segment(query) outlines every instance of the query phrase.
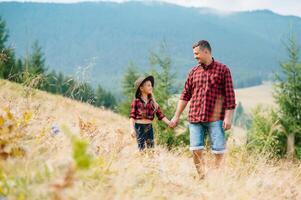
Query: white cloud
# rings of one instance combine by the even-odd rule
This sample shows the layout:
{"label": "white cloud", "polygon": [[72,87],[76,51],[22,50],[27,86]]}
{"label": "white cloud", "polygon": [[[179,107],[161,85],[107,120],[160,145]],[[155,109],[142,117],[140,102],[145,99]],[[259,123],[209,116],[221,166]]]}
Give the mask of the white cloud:
{"label": "white cloud", "polygon": [[[242,11],[254,10],[263,9],[268,9],[280,14],[285,15],[290,15],[301,16],[301,0],[137,0],[135,1],[148,2],[157,1],[155,2],[161,1],[175,4],[188,7],[208,7],[223,11],[223,12]],[[21,0],[23,2],[33,1],[36,2],[50,2],[65,3],[69,3],[87,1],[87,0]],[[88,0],[89,1],[108,1],[121,3],[124,2],[132,0]],[[6,1],[11,1],[9,0],[3,0]]]}
{"label": "white cloud", "polygon": [[[160,0],[165,2],[174,3],[180,5],[186,6],[203,7],[208,7],[228,12],[235,11],[243,11],[263,9],[268,9],[273,11],[274,12],[284,15],[292,15],[301,16],[301,1],[299,0]],[[156,0],[154,1],[160,1]]]}

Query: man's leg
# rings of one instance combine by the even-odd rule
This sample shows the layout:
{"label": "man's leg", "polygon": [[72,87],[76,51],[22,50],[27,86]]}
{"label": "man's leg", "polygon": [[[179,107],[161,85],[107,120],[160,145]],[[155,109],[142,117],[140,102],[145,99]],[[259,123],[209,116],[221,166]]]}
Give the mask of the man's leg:
{"label": "man's leg", "polygon": [[205,166],[204,159],[202,153],[203,150],[193,150],[193,160],[197,171],[200,179],[204,178],[205,172]]}
{"label": "man's leg", "polygon": [[220,167],[223,160],[223,156],[224,158],[223,154],[215,154],[215,168],[218,169]]}
{"label": "man's leg", "polygon": [[193,156],[193,160],[197,171],[200,178],[204,178],[204,176],[205,170],[204,172],[205,166],[202,150],[204,149],[204,130],[205,130],[202,124],[200,123],[191,123],[189,124],[190,138],[190,149],[192,152]]}
{"label": "man's leg", "polygon": [[209,130],[209,134],[211,142],[212,151],[215,155],[215,168],[219,168],[220,167],[223,160],[225,149],[225,142],[226,144],[225,138],[225,134],[224,130],[222,126],[223,121],[218,121],[214,122],[210,122],[208,126]]}

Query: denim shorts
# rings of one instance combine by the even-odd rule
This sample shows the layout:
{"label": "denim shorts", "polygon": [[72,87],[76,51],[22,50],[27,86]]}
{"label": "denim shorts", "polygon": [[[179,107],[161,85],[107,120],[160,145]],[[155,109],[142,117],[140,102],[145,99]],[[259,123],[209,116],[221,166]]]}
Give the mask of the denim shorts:
{"label": "denim shorts", "polygon": [[209,135],[209,137],[211,145],[211,149],[213,153],[217,154],[221,154],[225,152],[225,132],[222,126],[224,121],[220,120],[219,121],[202,123],[204,122],[198,123],[190,123],[189,125],[190,137],[190,150],[199,150],[204,149],[205,143],[205,133],[207,132]]}
{"label": "denim shorts", "polygon": [[145,149],[145,143],[147,148],[154,148],[154,136],[152,124],[141,124],[135,123],[136,136],[138,147],[139,150],[141,151]]}

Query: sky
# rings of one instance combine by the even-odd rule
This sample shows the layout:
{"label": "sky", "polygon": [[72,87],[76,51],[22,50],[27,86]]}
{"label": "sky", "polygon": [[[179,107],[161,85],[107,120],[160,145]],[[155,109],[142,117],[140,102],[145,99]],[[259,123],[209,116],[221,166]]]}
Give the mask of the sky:
{"label": "sky", "polygon": [[[276,13],[283,15],[293,15],[301,17],[301,0],[135,0],[135,1],[148,2],[155,1],[159,1],[166,2],[188,7],[207,7],[216,9],[226,13],[236,11],[248,11],[262,9],[267,9],[271,10]],[[47,2],[66,3],[83,2],[87,0],[13,0],[13,1],[30,2]],[[134,0],[89,0],[87,1],[103,1],[118,2],[120,3],[128,1],[132,1]],[[0,0],[0,1],[10,1],[12,0]]]}

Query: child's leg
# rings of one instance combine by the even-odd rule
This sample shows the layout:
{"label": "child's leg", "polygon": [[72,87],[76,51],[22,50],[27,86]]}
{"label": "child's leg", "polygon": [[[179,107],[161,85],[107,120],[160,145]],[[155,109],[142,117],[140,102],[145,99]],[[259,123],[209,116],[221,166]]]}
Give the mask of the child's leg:
{"label": "child's leg", "polygon": [[141,124],[135,124],[136,135],[138,147],[139,150],[141,151],[145,149],[145,132],[144,134],[145,130],[145,127]]}
{"label": "child's leg", "polygon": [[145,136],[147,148],[154,148],[154,135],[153,131],[152,124],[148,124],[145,128]]}

